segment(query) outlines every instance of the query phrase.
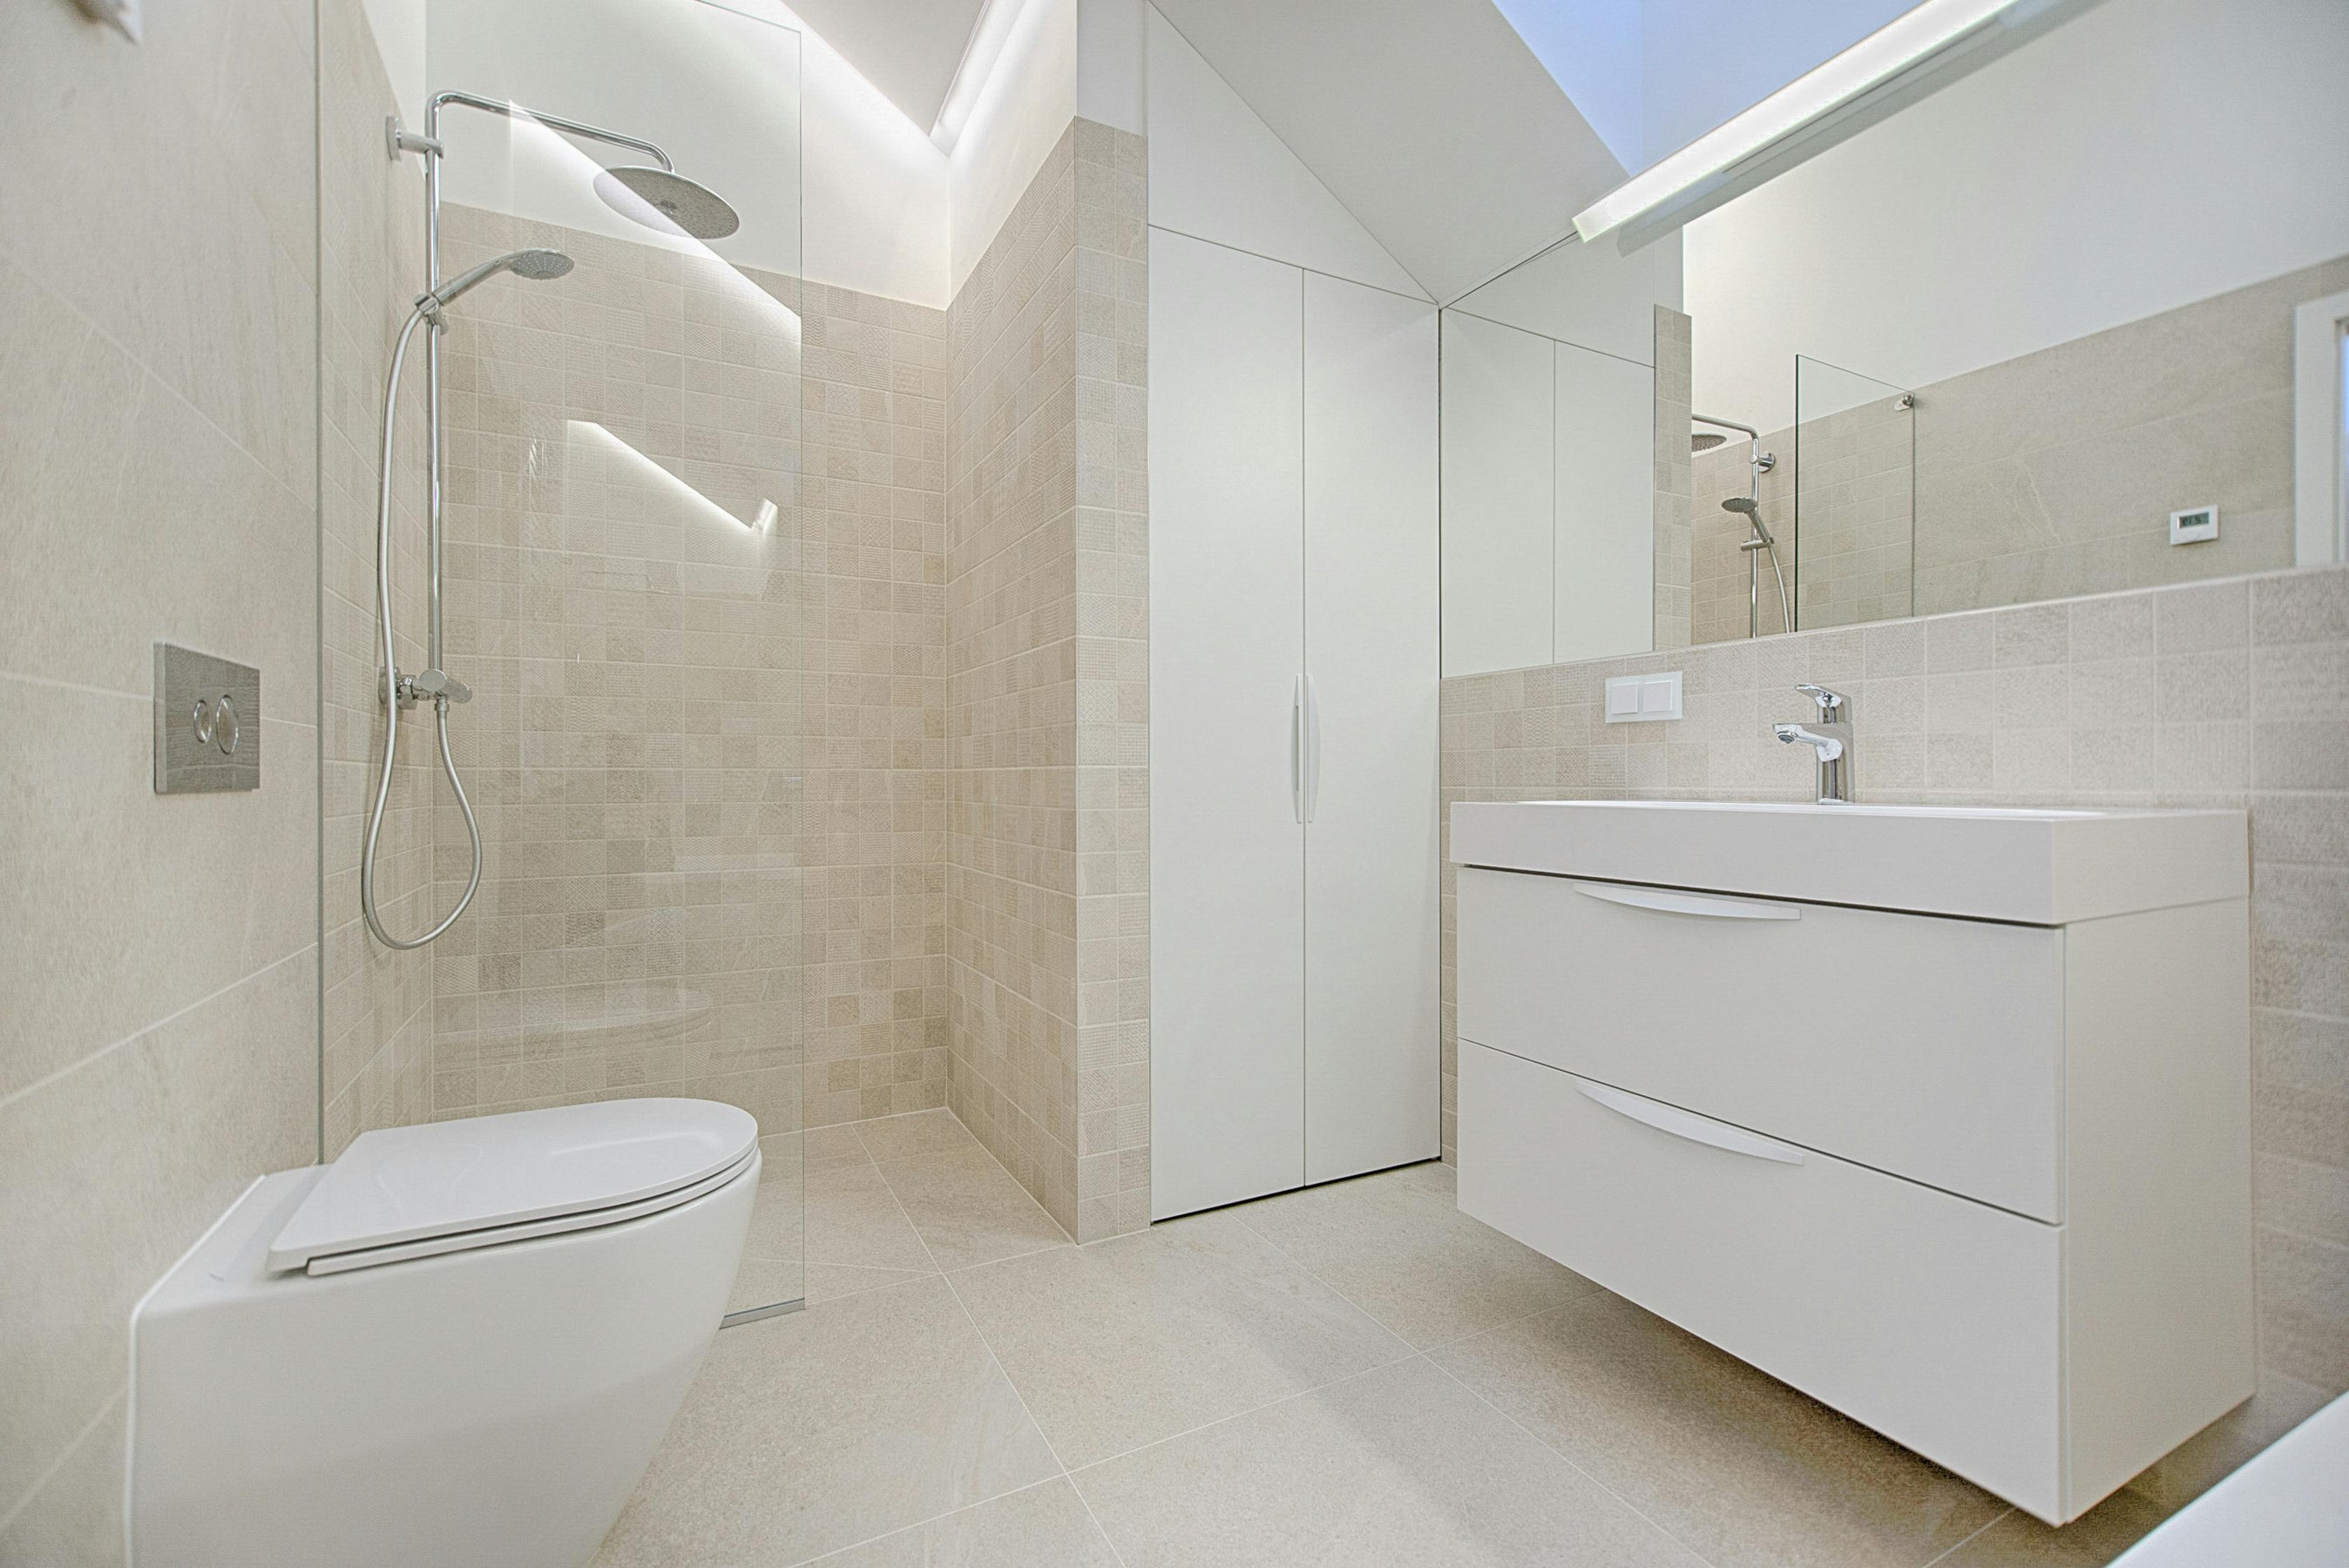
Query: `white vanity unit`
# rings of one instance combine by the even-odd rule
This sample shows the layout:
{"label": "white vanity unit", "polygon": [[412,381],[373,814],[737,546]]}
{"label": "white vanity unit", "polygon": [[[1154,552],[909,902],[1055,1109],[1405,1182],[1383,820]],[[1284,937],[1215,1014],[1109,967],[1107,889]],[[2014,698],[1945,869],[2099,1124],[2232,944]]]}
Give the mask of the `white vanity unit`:
{"label": "white vanity unit", "polygon": [[1458,865],[1459,1206],[1476,1217],[2051,1522],[2068,1522],[2253,1390],[2246,823],[2242,813],[1557,801],[1454,805],[1450,855]]}

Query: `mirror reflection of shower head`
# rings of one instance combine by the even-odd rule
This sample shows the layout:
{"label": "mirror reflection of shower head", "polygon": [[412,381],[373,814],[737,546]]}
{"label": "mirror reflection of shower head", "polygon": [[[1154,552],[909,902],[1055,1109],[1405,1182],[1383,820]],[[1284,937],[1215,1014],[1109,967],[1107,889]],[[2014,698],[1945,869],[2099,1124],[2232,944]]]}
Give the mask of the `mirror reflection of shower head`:
{"label": "mirror reflection of shower head", "polygon": [[740,228],[740,216],[729,203],[700,184],[671,170],[651,166],[628,165],[601,170],[593,182],[597,196],[615,211],[638,223],[659,232],[706,241],[731,236]]}
{"label": "mirror reflection of shower head", "polygon": [[1729,497],[1720,503],[1724,511],[1741,514],[1751,518],[1758,513],[1759,508],[1757,500],[1745,497]]}
{"label": "mirror reflection of shower head", "polygon": [[560,251],[536,247],[510,253],[474,267],[428,294],[419,304],[429,302],[434,313],[492,277],[509,271],[528,281],[543,281],[561,277],[574,268],[573,260]]}
{"label": "mirror reflection of shower head", "polygon": [[1691,449],[1692,453],[1700,453],[1711,450],[1726,443],[1728,437],[1716,432],[1692,432],[1691,438]]}

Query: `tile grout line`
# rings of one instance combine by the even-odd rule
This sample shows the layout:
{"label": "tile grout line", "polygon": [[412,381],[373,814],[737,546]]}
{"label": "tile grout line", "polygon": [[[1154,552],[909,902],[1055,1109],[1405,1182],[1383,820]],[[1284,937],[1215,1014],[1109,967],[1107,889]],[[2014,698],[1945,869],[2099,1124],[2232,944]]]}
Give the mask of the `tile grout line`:
{"label": "tile grout line", "polygon": [[263,964],[215,990],[144,1025],[121,1038],[99,1047],[43,1077],[0,1096],[0,1111],[106,1057],[141,1040],[160,1029],[297,959],[320,948],[315,938],[293,951]]}
{"label": "tile grout line", "polygon": [[[1703,1564],[1714,1564],[1714,1561],[1577,1462],[1572,1457],[1501,1408],[1455,1373],[1429,1356],[1424,1357],[1437,1371],[1566,1465],[1630,1512]],[[1484,1336],[1469,1336],[1469,1340]]]}
{"label": "tile grout line", "polygon": [[1920,1568],[1931,1568],[1947,1562],[1969,1544],[2016,1512],[2013,1507],[2007,1507],[1986,1522],[1976,1530],[1922,1564]]}
{"label": "tile grout line", "polygon": [[1043,1488],[1066,1479],[1065,1473],[994,1494],[830,1550],[814,1557],[798,1559],[781,1568],[809,1568],[874,1543],[950,1519],[960,1513]]}
{"label": "tile grout line", "polygon": [[0,1517],[0,1539],[4,1537],[45,1489],[58,1474],[120,1401],[127,1398],[129,1387],[127,1381],[110,1392],[94,1416],[63,1445],[57,1457],[28,1486],[26,1490]]}
{"label": "tile grout line", "polygon": [[[1444,1341],[1423,1349],[1415,1349],[1414,1355],[1509,1424],[1521,1431],[1543,1449],[1551,1453],[1603,1493],[1614,1500],[1634,1516],[1640,1519],[1702,1562],[1711,1563],[1712,1560],[1667,1529],[1597,1477],[1592,1475],[1568,1455],[1487,1398],[1484,1395],[1435,1359],[1432,1352],[1437,1349],[1466,1343],[1530,1319],[1569,1309],[1575,1304],[1570,1303],[1511,1319],[1487,1328]],[[1259,1235],[1285,1257],[1289,1257],[1300,1270],[1367,1315],[1371,1315],[1334,1285],[1324,1280],[1302,1261],[1298,1260],[1277,1242],[1258,1232],[1243,1218],[1239,1221],[1251,1233]],[[1594,1283],[1593,1290],[1604,1290]]]}

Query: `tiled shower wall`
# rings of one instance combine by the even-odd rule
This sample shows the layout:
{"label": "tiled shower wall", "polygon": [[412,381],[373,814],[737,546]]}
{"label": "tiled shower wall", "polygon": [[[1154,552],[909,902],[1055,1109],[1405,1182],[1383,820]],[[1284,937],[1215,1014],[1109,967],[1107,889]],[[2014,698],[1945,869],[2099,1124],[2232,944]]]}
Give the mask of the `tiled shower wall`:
{"label": "tiled shower wall", "polygon": [[[316,289],[316,37],[311,0],[200,0],[149,7],[140,46],[60,3],[0,5],[0,129],[16,153],[0,169],[0,690],[10,721],[0,759],[0,853],[10,892],[0,915],[0,1563],[90,1565],[121,1562],[127,1326],[132,1305],[259,1172],[308,1163],[317,1154]],[[260,748],[262,787],[251,792],[159,796],[152,790],[153,645],[160,639],[258,665],[264,713],[245,737]]]}
{"label": "tiled shower wall", "polygon": [[811,283],[805,285],[800,527],[808,546],[805,720],[811,728],[813,789],[805,814],[807,988],[805,1110],[809,1126],[939,1107],[947,1100],[945,527],[946,312]]}
{"label": "tiled shower wall", "polygon": [[1147,1223],[1147,954],[1145,320],[1143,145],[1140,138],[1080,119],[1062,136],[949,309],[947,582],[949,768],[947,895],[953,1041],[950,1105],[1067,1230],[1085,1240]]}
{"label": "tiled shower wall", "polygon": [[[1809,713],[1796,682],[1824,683],[1853,697],[1858,799],[1961,804],[2199,806],[2248,810],[2251,830],[2254,1113],[2261,1390],[2257,1398],[2137,1483],[2155,1495],[2189,1492],[2349,1385],[2349,568],[2326,568],[1475,676],[1443,683],[1444,791],[1449,801],[1558,798],[1809,799],[1815,780],[1810,755],[1775,743],[1769,726]],[[1674,668],[1683,671],[1688,717],[1675,723],[1608,726],[1602,720],[1603,681],[1609,675]],[[1445,1156],[1454,1157],[1454,880],[1447,863],[1444,886]]]}
{"label": "tiled shower wall", "polygon": [[[385,739],[376,603],[375,532],[385,379],[394,337],[424,276],[422,184],[417,160],[387,158],[381,125],[396,104],[359,0],[322,0],[317,9],[323,107],[318,122],[320,222],[320,650],[324,1145],[328,1159],[369,1129],[429,1118],[432,958],[428,949],[397,953],[375,942],[360,919],[358,869]],[[440,917],[432,900],[433,794],[440,786],[426,709],[405,716],[377,866],[378,905],[395,935],[419,935]],[[422,669],[427,597],[420,362],[412,349],[405,382],[393,485],[397,646],[402,669]]]}

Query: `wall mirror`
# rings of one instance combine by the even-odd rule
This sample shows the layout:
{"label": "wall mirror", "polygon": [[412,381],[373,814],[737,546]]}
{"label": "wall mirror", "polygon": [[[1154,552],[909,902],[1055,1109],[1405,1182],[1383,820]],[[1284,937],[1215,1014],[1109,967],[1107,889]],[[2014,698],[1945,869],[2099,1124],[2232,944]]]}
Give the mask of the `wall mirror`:
{"label": "wall mirror", "polygon": [[1447,305],[1442,318],[1444,667],[1453,676],[2264,571],[2343,558],[2343,323],[2349,318],[2349,104],[2338,70],[2349,55],[2349,9],[2329,0],[2106,0],[1660,237],[1561,242]]}

